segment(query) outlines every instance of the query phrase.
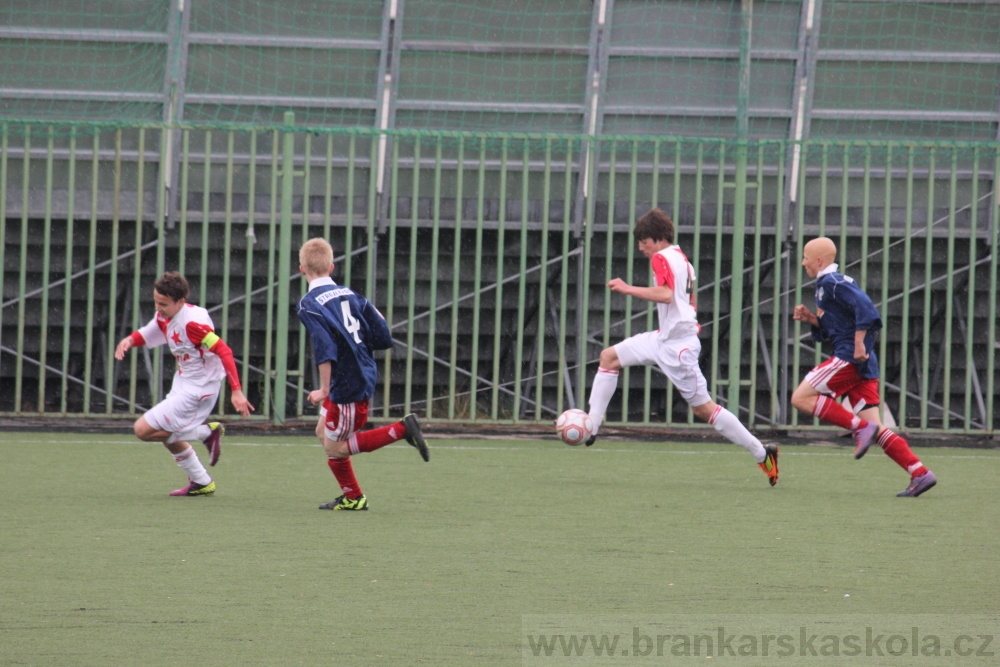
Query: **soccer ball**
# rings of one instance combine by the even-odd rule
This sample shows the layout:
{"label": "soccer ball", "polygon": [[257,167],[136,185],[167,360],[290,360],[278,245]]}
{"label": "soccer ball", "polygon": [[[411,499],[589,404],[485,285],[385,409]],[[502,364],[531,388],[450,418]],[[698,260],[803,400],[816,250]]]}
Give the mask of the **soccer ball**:
{"label": "soccer ball", "polygon": [[588,413],[578,409],[570,409],[561,414],[556,422],[556,428],[557,432],[564,443],[570,445],[574,446],[582,444],[591,436],[593,428],[593,423]]}

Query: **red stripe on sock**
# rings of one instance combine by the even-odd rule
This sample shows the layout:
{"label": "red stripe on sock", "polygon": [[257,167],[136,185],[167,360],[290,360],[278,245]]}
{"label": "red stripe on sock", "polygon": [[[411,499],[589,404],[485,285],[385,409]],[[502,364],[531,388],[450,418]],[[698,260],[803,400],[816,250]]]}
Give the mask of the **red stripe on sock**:
{"label": "red stripe on sock", "polygon": [[195,450],[191,447],[189,447],[179,454],[174,455],[175,462],[180,463],[195,455]]}
{"label": "red stripe on sock", "polygon": [[708,420],[709,425],[714,425],[715,421],[722,410],[722,406],[717,405],[715,409],[712,414]]}

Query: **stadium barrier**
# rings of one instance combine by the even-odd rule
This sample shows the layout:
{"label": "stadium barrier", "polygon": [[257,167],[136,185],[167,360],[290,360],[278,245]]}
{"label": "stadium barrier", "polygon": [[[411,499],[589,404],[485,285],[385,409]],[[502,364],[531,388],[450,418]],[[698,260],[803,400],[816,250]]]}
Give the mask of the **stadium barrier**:
{"label": "stadium barrier", "polygon": [[[886,403],[904,430],[949,433],[994,433],[997,427],[997,198],[1000,157],[995,143],[719,140],[666,137],[301,128],[289,114],[281,127],[4,123],[0,159],[0,415],[132,418],[164,395],[172,365],[158,350],[139,350],[117,364],[112,354],[116,341],[149,319],[151,282],[165,269],[181,270],[193,284],[192,300],[209,308],[221,336],[231,344],[259,420],[279,422],[308,413],[304,397],[315,381],[306,337],[293,312],[304,285],[296,270],[298,244],[314,234],[330,238],[337,253],[334,279],[370,296],[390,321],[398,345],[380,358],[383,379],[374,413],[380,418],[415,410],[430,419],[462,424],[544,424],[565,408],[583,405],[600,348],[656,324],[647,303],[607,293],[608,278],[647,283],[648,265],[629,234],[635,217],[654,205],[667,210],[678,223],[678,242],[695,264],[706,373],[714,396],[756,428],[799,429],[817,426],[788,408],[788,394],[822,353],[789,314],[796,303],[812,303],[810,284],[798,266],[802,243],[815,235],[831,235],[841,248],[840,266],[873,296],[886,325],[878,345]],[[610,424],[695,426],[680,398],[655,371],[624,371],[609,414]]]}

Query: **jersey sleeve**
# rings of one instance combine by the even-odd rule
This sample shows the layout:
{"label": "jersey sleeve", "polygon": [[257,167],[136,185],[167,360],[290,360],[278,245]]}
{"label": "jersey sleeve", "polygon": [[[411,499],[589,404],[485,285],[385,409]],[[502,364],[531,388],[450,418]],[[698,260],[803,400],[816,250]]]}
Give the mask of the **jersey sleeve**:
{"label": "jersey sleeve", "polygon": [[846,294],[844,300],[851,304],[855,319],[855,330],[876,331],[882,327],[882,321],[878,311],[867,294],[856,285],[852,285],[853,289],[843,290]]}
{"label": "jersey sleeve", "polygon": [[368,329],[367,342],[371,350],[383,350],[392,349],[394,344],[390,330],[384,318],[371,302],[364,300],[362,311],[362,315],[366,322]]}
{"label": "jersey sleeve", "polygon": [[882,327],[881,316],[868,295],[852,279],[828,281],[826,288],[836,303],[840,304],[845,311],[850,311],[845,317],[850,318],[842,323],[844,327],[852,326],[852,331],[864,330],[869,331],[876,331]]}
{"label": "jersey sleeve", "polygon": [[[147,347],[155,347],[167,343],[166,338],[163,332],[158,325],[155,315],[150,321],[136,332],[141,336],[144,342]],[[133,342],[135,342],[134,335]]]}
{"label": "jersey sleeve", "polygon": [[299,302],[298,317],[306,329],[312,342],[314,363],[318,365],[325,362],[337,363],[337,347],[327,327],[322,314],[311,310],[320,306],[306,302]]}
{"label": "jersey sleeve", "polygon": [[211,325],[199,322],[189,322],[185,328],[185,332],[192,343],[197,346],[202,345],[221,359],[230,387],[234,391],[241,389],[241,382],[236,368],[234,356],[231,349],[215,332]]}
{"label": "jersey sleeve", "polygon": [[667,259],[661,253],[656,253],[651,258],[651,267],[653,271],[656,285],[669,287],[671,290],[675,289],[674,275]]}
{"label": "jersey sleeve", "polygon": [[[189,322],[185,328],[185,332],[188,338],[195,346],[203,344],[206,337],[210,334],[214,334],[214,328],[207,324],[196,322]],[[213,343],[207,343],[205,347],[211,347]],[[214,340],[218,340],[217,335]]]}
{"label": "jersey sleeve", "polygon": [[220,338],[213,331],[203,339],[203,343],[210,351],[218,356],[222,362],[231,390],[236,391],[241,389],[241,381],[236,368],[234,356],[230,347]]}

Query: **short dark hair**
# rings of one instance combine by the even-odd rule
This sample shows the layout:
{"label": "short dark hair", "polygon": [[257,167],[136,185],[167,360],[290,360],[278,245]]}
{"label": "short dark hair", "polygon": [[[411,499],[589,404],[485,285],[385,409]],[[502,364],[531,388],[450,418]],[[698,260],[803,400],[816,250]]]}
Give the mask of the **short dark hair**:
{"label": "short dark hair", "polygon": [[162,295],[171,298],[176,302],[182,299],[186,300],[190,292],[188,283],[184,277],[178,272],[173,271],[164,273],[154,284],[154,289]]}
{"label": "short dark hair", "polygon": [[638,218],[633,231],[636,240],[641,241],[647,239],[658,241],[664,240],[673,245],[675,232],[672,220],[668,214],[660,209],[654,208]]}

